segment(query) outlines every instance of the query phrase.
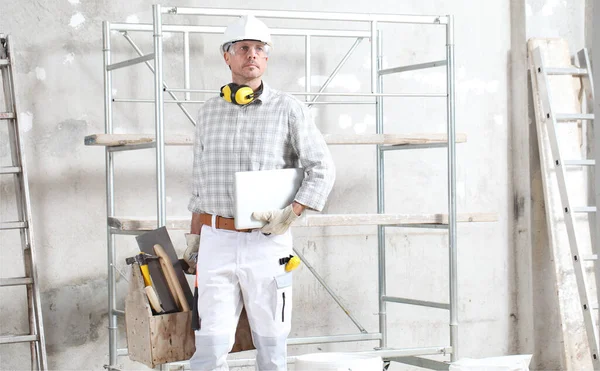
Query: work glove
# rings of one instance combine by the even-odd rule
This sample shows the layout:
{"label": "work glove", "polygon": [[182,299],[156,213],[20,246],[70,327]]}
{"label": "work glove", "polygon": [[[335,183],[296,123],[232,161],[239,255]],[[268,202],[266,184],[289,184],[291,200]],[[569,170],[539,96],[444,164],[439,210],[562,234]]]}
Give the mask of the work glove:
{"label": "work glove", "polygon": [[284,209],[260,212],[253,212],[252,217],[261,221],[267,222],[267,224],[261,228],[261,232],[268,234],[284,234],[288,230],[290,226],[299,216],[294,212],[291,204]]}
{"label": "work glove", "polygon": [[188,265],[186,272],[189,274],[195,274],[196,272],[197,259],[198,255],[200,240],[200,235],[187,233],[185,235],[187,247],[183,255],[183,259]]}

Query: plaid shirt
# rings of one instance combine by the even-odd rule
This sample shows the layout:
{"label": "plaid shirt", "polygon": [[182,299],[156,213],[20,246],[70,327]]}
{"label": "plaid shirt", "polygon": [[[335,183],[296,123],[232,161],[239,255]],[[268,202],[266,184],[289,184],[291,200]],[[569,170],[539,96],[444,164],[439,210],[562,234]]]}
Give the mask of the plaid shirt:
{"label": "plaid shirt", "polygon": [[327,145],[315,124],[307,107],[294,97],[270,88],[263,81],[263,92],[257,99],[248,105],[242,106],[230,103],[219,97],[214,97],[205,102],[199,112],[194,147],[193,176],[193,192],[188,207],[191,212],[213,214],[225,217],[233,217],[234,207],[233,181],[235,172],[301,167],[305,169],[304,181],[295,197],[296,201],[314,210],[321,211],[332,188],[335,178],[335,168]]}

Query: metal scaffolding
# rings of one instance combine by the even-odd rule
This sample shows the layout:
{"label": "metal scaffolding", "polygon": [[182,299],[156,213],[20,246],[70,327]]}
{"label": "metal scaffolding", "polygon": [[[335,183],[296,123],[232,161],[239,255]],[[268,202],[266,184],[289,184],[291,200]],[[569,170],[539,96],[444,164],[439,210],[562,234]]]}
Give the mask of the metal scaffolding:
{"label": "metal scaffolding", "polygon": [[[163,16],[238,16],[250,14],[260,18],[271,18],[319,21],[344,21],[344,25],[369,24],[369,30],[340,30],[289,28],[272,28],[272,35],[305,36],[305,92],[291,92],[306,97],[307,104],[375,104],[377,136],[344,136],[340,139],[328,138],[328,144],[375,144],[377,148],[377,214],[352,216],[342,219],[325,215],[311,216],[304,226],[335,225],[378,225],[378,271],[379,330],[373,333],[367,332],[344,306],[336,295],[300,253],[296,251],[305,264],[334,299],[347,313],[360,332],[356,334],[324,336],[288,339],[290,345],[379,340],[379,347],[364,353],[381,355],[385,360],[407,363],[429,368],[449,367],[446,363],[415,356],[448,355],[453,362],[458,354],[456,208],[455,146],[457,141],[455,130],[454,47],[453,16],[435,16],[341,13],[176,7],[153,6],[153,24],[115,23],[103,22],[104,81],[105,135],[110,139],[113,134],[113,102],[155,103],[155,136],[152,141],[109,142],[99,145],[105,145],[107,209],[109,340],[109,364],[106,368],[112,370],[117,369],[117,356],[126,354],[127,349],[117,349],[117,316],[124,313],[116,308],[115,234],[139,234],[145,232],[141,222],[130,228],[123,228],[126,222],[115,215],[114,180],[114,152],[121,151],[154,148],[156,152],[157,215],[152,227],[175,226],[188,227],[189,223],[167,222],[165,180],[165,146],[169,141],[165,139],[163,104],[177,104],[191,123],[196,124],[184,105],[204,102],[191,99],[191,93],[217,93],[217,90],[191,89],[189,68],[190,33],[221,34],[226,27],[163,24]],[[385,232],[388,227],[409,227],[440,228],[448,230],[449,304],[389,296],[386,291],[386,259]],[[432,147],[447,147],[447,174],[448,194],[447,215],[424,215],[417,218],[407,218],[401,215],[385,213],[384,186],[384,164],[386,152],[395,150]],[[441,139],[412,142],[384,133],[384,97],[407,98],[446,98],[447,132]],[[397,349],[388,348],[387,304],[391,302],[448,310],[450,333],[448,344],[421,348]],[[446,28],[445,59],[426,63],[382,69],[383,37],[379,24],[402,23],[432,25]],[[323,92],[363,39],[370,39],[370,93],[349,93]],[[317,37],[355,38],[356,40],[318,92],[311,92],[311,40]],[[447,91],[441,93],[413,94],[383,93],[384,76],[398,73],[445,66]],[[114,70],[144,62],[154,74],[154,99],[112,98],[112,74]],[[180,33],[183,37],[184,69],[183,88],[169,88],[163,80],[163,32]],[[113,62],[111,55],[111,31],[120,32],[140,57],[117,63]],[[154,52],[145,56],[128,33],[133,32],[153,32]],[[348,97],[363,97],[369,101],[317,101],[323,96]],[[231,366],[249,364],[252,360],[233,360]],[[87,137],[86,144],[99,144],[95,138]],[[171,97],[165,101],[164,92]],[[181,98],[174,93],[184,93]]]}

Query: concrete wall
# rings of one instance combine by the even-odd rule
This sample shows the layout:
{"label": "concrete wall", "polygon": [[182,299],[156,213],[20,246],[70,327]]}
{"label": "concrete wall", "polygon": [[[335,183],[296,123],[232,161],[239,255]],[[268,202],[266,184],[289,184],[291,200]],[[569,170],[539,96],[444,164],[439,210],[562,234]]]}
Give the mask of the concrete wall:
{"label": "concrete wall", "polygon": [[[0,0],[3,32],[13,35],[16,50],[19,115],[23,128],[30,175],[34,221],[50,368],[63,370],[100,369],[108,360],[107,318],[104,150],[83,146],[83,136],[104,131],[101,20],[152,22],[149,1],[94,1],[18,2]],[[456,26],[457,131],[468,134],[468,143],[458,145],[458,212],[497,212],[499,222],[459,226],[459,356],[478,357],[512,354],[518,351],[517,276],[513,243],[513,200],[509,129],[509,60],[511,48],[511,3],[505,0],[478,2],[454,1],[372,2],[304,1],[261,1],[262,9],[297,9],[301,10],[425,14],[455,14]],[[377,331],[376,262],[376,228],[317,228],[296,231],[296,246],[300,248],[369,331]],[[447,241],[444,232],[415,229],[390,230],[388,241],[388,294],[437,301],[447,301]],[[387,211],[407,213],[444,212],[446,199],[444,150],[438,149],[391,153],[387,162]],[[339,177],[326,211],[332,213],[375,212],[375,153],[372,147],[332,147]],[[295,313],[292,336],[354,333],[355,329],[304,268],[296,274]],[[118,214],[140,216],[154,214],[153,155],[148,151],[118,155],[116,174],[116,208]],[[447,344],[449,315],[442,311],[389,305],[389,346],[410,347]],[[386,67],[444,59],[444,29],[406,25],[398,28],[384,27]],[[386,100],[386,131],[399,133],[444,131],[445,117],[443,100]],[[303,89],[303,40],[277,38],[266,79],[273,87],[294,92]],[[318,107],[314,111],[318,125],[325,133],[374,133],[374,110],[367,105]],[[218,55],[216,37],[192,36],[193,87],[215,89],[229,80],[228,71]],[[190,185],[191,153],[189,148],[168,148],[167,153],[168,215],[189,215],[186,208]],[[332,91],[369,91],[368,42],[364,41],[333,83]],[[331,72],[353,41],[313,41],[313,90]],[[119,97],[151,98],[152,76],[144,65],[115,73],[114,94]],[[152,105],[115,104],[115,131],[123,133],[152,132]],[[444,71],[433,70],[386,79],[386,92],[443,91]],[[2,333],[21,332],[26,322],[23,297],[14,289],[1,293]],[[181,38],[171,35],[165,39],[165,81],[174,87],[181,86]],[[0,346],[1,370],[28,369],[27,346]],[[15,236],[2,238],[2,275],[19,274],[11,257],[19,251]],[[167,132],[191,134],[193,129],[176,107],[166,108]],[[117,237],[118,270],[128,273],[123,259],[137,250],[132,236]],[[378,344],[374,343],[309,346],[292,349],[292,354],[321,350],[368,349]],[[0,189],[2,220],[10,219],[12,183],[3,176]],[[114,60],[122,60],[136,56],[119,35],[113,35]],[[204,1],[205,6],[246,7],[246,1]],[[150,35],[132,35],[146,53],[152,50]],[[181,253],[183,245],[183,231],[171,231],[171,237]],[[123,357],[118,360],[125,370],[143,368]],[[5,132],[0,133],[2,161],[7,161]],[[119,279],[119,303],[123,302],[127,281]],[[269,26],[283,26],[282,22],[268,21]],[[176,5],[192,5],[189,0]]]}

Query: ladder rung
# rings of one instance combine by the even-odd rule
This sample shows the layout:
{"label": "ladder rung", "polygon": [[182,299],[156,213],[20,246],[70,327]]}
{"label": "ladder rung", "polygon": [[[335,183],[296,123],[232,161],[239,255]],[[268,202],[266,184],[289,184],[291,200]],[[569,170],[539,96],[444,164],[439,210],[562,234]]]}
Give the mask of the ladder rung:
{"label": "ladder rung", "polygon": [[564,75],[583,76],[588,74],[587,69],[582,69],[573,67],[571,68],[545,68],[545,70],[546,74],[551,75]]}
{"label": "ladder rung", "polygon": [[593,261],[598,260],[598,256],[597,254],[593,254],[593,255],[583,257],[583,260],[586,261]]}
{"label": "ladder rung", "polygon": [[14,222],[8,222],[0,223],[0,230],[20,229],[25,228],[26,228],[26,222],[16,221]]}
{"label": "ladder rung", "polygon": [[585,206],[583,207],[573,207],[572,210],[573,212],[580,213],[592,213],[596,212],[596,207],[594,206]]}
{"label": "ladder rung", "polygon": [[9,64],[9,60],[7,59],[0,59],[0,66],[3,65],[7,65]]}
{"label": "ladder rung", "polygon": [[11,112],[0,112],[0,119],[13,119],[15,118],[15,114]]}
{"label": "ladder rung", "polygon": [[0,167],[0,174],[16,174],[21,173],[21,167]]}
{"label": "ladder rung", "polygon": [[566,114],[562,113],[564,114],[556,114],[556,120],[559,121],[567,121],[588,120],[593,120],[594,118],[594,114],[583,114],[579,113],[573,114],[568,113]]}
{"label": "ladder rung", "polygon": [[0,344],[19,343],[30,342],[34,342],[39,340],[39,339],[37,335],[17,335],[15,336],[0,336]]}
{"label": "ladder rung", "polygon": [[12,286],[16,286],[32,284],[33,280],[31,278],[25,277],[21,277],[23,278],[0,278],[0,287]]}
{"label": "ladder rung", "polygon": [[594,166],[595,164],[595,160],[564,160],[564,164],[570,166]]}

